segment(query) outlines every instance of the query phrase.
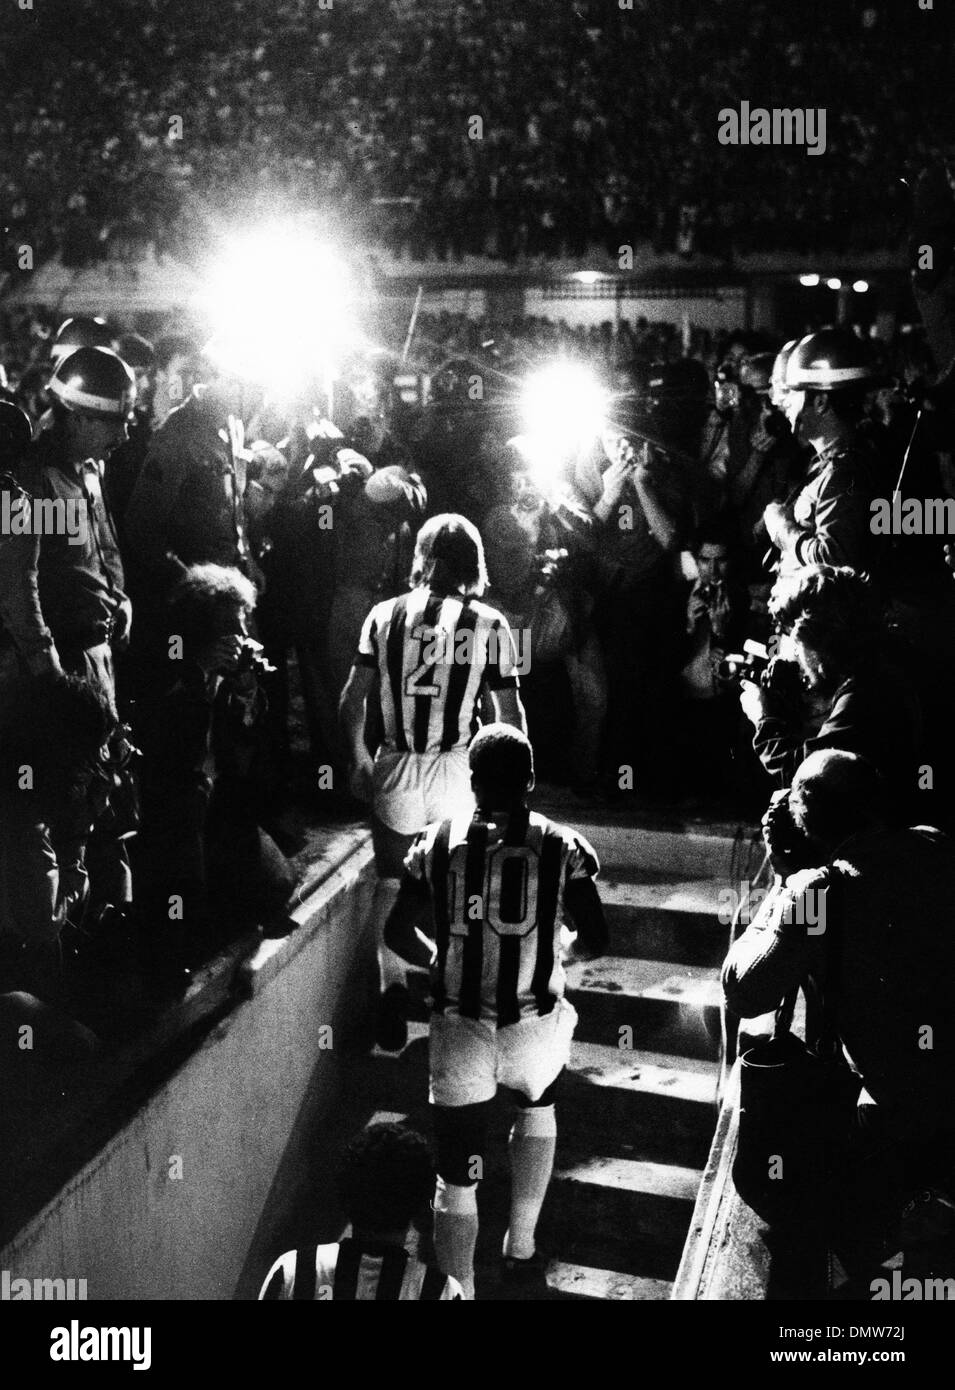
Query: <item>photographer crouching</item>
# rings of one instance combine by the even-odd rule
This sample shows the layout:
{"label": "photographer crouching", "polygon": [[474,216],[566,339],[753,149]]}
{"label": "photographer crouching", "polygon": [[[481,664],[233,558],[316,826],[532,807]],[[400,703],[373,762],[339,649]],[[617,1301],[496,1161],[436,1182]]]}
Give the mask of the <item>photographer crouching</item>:
{"label": "photographer crouching", "polygon": [[869,582],[850,568],[812,565],[776,582],[770,601],[770,614],[777,624],[787,656],[775,655],[758,680],[744,676],[740,697],[741,708],[754,727],[753,746],[777,787],[789,786],[802,759],[819,748],[841,748],[869,758],[886,780],[898,818],[907,824],[918,797],[918,773],[922,734],[921,712],[915,688],[885,632],[881,602]]}
{"label": "photographer crouching", "polygon": [[815,752],[798,768],[789,792],[777,792],[762,824],[777,882],[751,924],[730,949],[721,976],[727,1009],[747,1020],[776,1009],[790,993],[809,980],[808,1001],[824,1002],[812,1013],[807,1001],[806,1042],[813,1056],[824,1057],[833,1044],[850,1069],[834,1087],[835,1074],[816,1074],[811,1106],[789,1138],[788,1171],[816,1173],[823,1183],[779,1184],[780,1224],[798,1223],[803,1235],[813,1230],[838,1257],[832,1286],[842,1297],[872,1297],[872,1276],[886,1273],[880,1265],[902,1249],[907,1269],[951,1257],[955,1163],[955,1038],[951,1002],[955,994],[955,940],[949,927],[955,913],[955,852],[950,838],[934,828],[891,825],[886,785],[872,764],[852,753],[833,749]]}
{"label": "photographer crouching", "polygon": [[142,825],[138,848],[137,905],[150,972],[158,983],[183,984],[183,971],[220,943],[264,920],[267,930],[280,922],[295,879],[285,858],[259,824],[261,773],[266,704],[259,677],[270,672],[247,628],[257,598],[253,584],[236,569],[212,564],[188,566],[172,590],[167,611],[169,677],[141,703],[142,778]]}

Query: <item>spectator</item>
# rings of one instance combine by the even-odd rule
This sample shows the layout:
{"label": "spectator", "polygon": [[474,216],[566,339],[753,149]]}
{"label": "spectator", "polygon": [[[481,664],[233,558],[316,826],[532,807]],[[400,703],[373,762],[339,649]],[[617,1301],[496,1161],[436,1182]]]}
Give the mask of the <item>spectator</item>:
{"label": "spectator", "polygon": [[[951,1023],[951,1001],[955,987],[955,949],[948,925],[955,911],[955,853],[949,839],[934,829],[890,824],[886,788],[872,764],[852,753],[831,748],[813,753],[798,769],[787,797],[782,795],[764,822],[778,888],[764,900],[754,921],[732,947],[722,970],[726,1006],[745,1019],[776,1009],[786,994],[810,977],[825,990],[834,1033],[861,1085],[854,1117],[848,1118],[842,1166],[829,1174],[831,1191],[819,1196],[830,1225],[827,1232],[845,1269],[858,1280],[856,1296],[869,1297],[867,1276],[899,1248],[899,1229],[905,1201],[928,1187],[936,1212],[950,1226],[952,1183],[955,1172],[955,1043]],[[822,931],[806,929],[821,918]]]}
{"label": "spectator", "polygon": [[921,712],[915,690],[886,635],[882,606],[870,582],[846,567],[810,566],[777,583],[769,606],[782,633],[791,641],[792,657],[775,656],[760,684],[743,683],[741,705],[754,727],[754,746],[765,769],[781,788],[790,784],[798,766],[814,750],[837,747],[867,757],[886,778],[899,817],[906,823],[918,796],[918,768],[922,737]]}
{"label": "spectator", "polygon": [[[167,616],[167,677],[141,703],[138,729],[142,745],[142,826],[138,847],[137,902],[153,973],[178,980],[179,972],[223,939],[263,922],[268,930],[285,930],[285,904],[295,882],[288,863],[260,824],[259,761],[266,709],[256,670],[260,662],[247,630],[256,601],[254,585],[236,570],[210,564],[189,567],[171,592]],[[176,929],[169,924],[182,923],[177,951],[167,947]],[[173,900],[179,911],[169,916]]]}

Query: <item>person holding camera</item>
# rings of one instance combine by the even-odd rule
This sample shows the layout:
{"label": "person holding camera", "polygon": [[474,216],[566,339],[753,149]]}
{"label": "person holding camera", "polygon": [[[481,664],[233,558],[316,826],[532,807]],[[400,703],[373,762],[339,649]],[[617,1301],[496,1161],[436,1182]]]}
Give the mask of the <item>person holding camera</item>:
{"label": "person holding camera", "polygon": [[137,903],[148,942],[160,924],[168,938],[170,921],[183,923],[178,959],[151,962],[160,973],[167,964],[174,972],[198,950],[206,950],[239,926],[279,920],[293,882],[287,861],[261,827],[259,759],[263,743],[267,705],[259,679],[270,672],[247,628],[257,599],[253,583],[234,568],[209,564],[187,567],[171,593],[167,610],[167,677],[140,706],[142,819],[137,870]]}
{"label": "person holding camera", "polygon": [[713,524],[702,534],[694,553],[698,574],[687,599],[686,636],[681,681],[683,699],[683,742],[681,761],[684,782],[690,792],[724,793],[737,782],[733,768],[741,721],[733,687],[721,675],[724,659],[731,652],[740,650],[747,628],[749,604],[747,590],[735,582],[726,532]]}
{"label": "person holding camera", "polygon": [[[949,927],[955,913],[955,847],[944,833],[926,826],[893,825],[889,789],[873,763],[851,752],[832,748],[814,752],[798,767],[789,790],[777,792],[763,820],[764,834],[776,875],[776,890],[765,898],[753,922],[731,947],[721,975],[727,1009],[747,1020],[766,1014],[808,979],[825,999],[824,1028],[834,1037],[860,1088],[854,1112],[849,1107],[828,1176],[828,1191],[818,1195],[829,1241],[848,1275],[863,1280],[919,1227],[920,1234],[951,1235],[955,1205],[955,1032],[951,1017],[955,992],[955,940]],[[857,1296],[870,1297],[863,1281]],[[824,1040],[806,1036],[810,1047]]]}
{"label": "person holding camera", "polygon": [[526,436],[514,436],[501,451],[500,466],[508,486],[508,500],[490,508],[482,520],[490,582],[489,600],[505,614],[513,631],[525,631],[534,658],[521,687],[538,764],[547,775],[571,782],[581,792],[593,790],[597,782],[607,694],[603,657],[593,623],[595,554],[592,520],[557,478],[548,486],[539,471],[532,467],[533,445]]}
{"label": "person holding camera", "polygon": [[684,590],[678,562],[689,524],[689,505],[678,462],[645,443],[635,444],[626,432],[607,431],[602,440],[607,463],[599,477],[599,494],[590,493],[590,510],[595,520],[599,591],[595,617],[604,650],[608,695],[605,760],[612,785],[628,767],[638,785],[652,794],[670,788],[674,735],[671,724],[684,620]]}
{"label": "person holding camera", "polygon": [[915,688],[885,634],[882,606],[870,582],[851,569],[816,564],[776,583],[769,606],[789,653],[773,656],[758,682],[744,679],[739,703],[754,729],[753,744],[761,762],[778,787],[788,786],[804,758],[817,749],[838,747],[869,758],[886,779],[900,818],[907,821],[918,795],[918,774],[922,737],[921,711]]}

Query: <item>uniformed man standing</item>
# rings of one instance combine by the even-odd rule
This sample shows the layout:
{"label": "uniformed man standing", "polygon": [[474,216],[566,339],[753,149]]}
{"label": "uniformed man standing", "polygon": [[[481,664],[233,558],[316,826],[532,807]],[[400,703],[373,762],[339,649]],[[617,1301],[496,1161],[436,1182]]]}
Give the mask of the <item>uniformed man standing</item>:
{"label": "uniformed man standing", "polygon": [[810,446],[816,455],[808,479],[791,508],[781,502],[770,502],[763,515],[767,531],[779,553],[779,573],[788,574],[808,564],[825,564],[872,572],[876,558],[871,525],[871,503],[882,485],[877,454],[861,429],[866,396],[875,387],[876,373],[865,344],[848,331],[836,328],[807,335],[796,344],[789,356],[782,407],[797,443]]}
{"label": "uniformed man standing", "polygon": [[18,470],[18,480],[25,491],[23,521],[11,525],[0,546],[0,614],[17,656],[17,666],[6,665],[7,680],[61,670],[85,677],[104,692],[115,716],[116,710],[113,652],[128,643],[131,611],[112,518],[102,493],[102,460],[125,438],[136,386],[130,369],[109,349],[86,347],[60,359],[48,386],[53,402],[51,424],[28,450]]}
{"label": "uniformed man standing", "polygon": [[[21,696],[30,679],[62,671],[83,678],[98,691],[116,726],[111,747],[113,756],[125,758],[129,751],[118,728],[114,655],[128,644],[132,617],[115,530],[102,487],[103,459],[124,439],[135,396],[135,379],[126,364],[108,348],[84,347],[60,358],[48,386],[52,402],[50,424],[27,451],[17,472],[22,491],[0,538],[0,609],[6,645],[0,653],[0,702],[5,708]],[[120,905],[131,901],[131,881],[128,861],[120,836],[126,833],[106,807],[97,820],[86,849],[91,911],[107,904]]]}

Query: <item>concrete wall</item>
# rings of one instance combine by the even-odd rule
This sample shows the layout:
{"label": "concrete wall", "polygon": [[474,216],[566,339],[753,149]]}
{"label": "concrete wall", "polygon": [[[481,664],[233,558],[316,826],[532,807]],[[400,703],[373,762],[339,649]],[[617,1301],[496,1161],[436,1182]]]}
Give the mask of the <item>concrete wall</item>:
{"label": "concrete wall", "polygon": [[282,942],[266,942],[242,970],[241,988],[248,994],[121,1131],[0,1253],[0,1266],[14,1277],[87,1279],[89,1299],[230,1299],[235,1294],[264,1213],[281,1202],[282,1188],[293,1186],[308,1165],[308,1134],[334,1101],[339,1082],[342,1046],[359,1008],[361,982],[368,979],[370,905],[374,882],[367,837],[310,896],[296,914],[300,929]]}

